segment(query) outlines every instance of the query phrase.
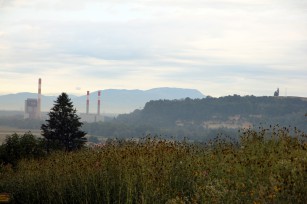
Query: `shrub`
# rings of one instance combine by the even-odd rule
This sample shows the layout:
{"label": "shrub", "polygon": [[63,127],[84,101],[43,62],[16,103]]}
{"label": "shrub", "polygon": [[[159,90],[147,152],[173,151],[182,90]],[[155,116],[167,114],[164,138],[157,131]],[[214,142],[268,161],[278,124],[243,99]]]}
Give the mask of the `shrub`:
{"label": "shrub", "polygon": [[9,164],[16,166],[18,161],[25,158],[27,159],[36,158],[42,157],[45,154],[44,149],[44,144],[42,140],[42,139],[37,138],[30,132],[28,132],[23,135],[19,135],[15,133],[10,136],[7,136],[7,137],[4,143],[0,147],[0,163]]}

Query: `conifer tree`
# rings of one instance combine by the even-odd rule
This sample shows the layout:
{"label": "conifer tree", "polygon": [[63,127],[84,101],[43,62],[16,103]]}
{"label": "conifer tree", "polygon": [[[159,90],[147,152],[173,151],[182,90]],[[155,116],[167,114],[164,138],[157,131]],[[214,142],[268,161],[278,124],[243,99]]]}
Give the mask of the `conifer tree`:
{"label": "conifer tree", "polygon": [[47,150],[48,151],[51,149],[65,149],[65,151],[70,151],[78,149],[82,147],[86,141],[85,137],[86,133],[80,130],[83,123],[79,121],[80,119],[76,113],[76,109],[73,106],[71,100],[66,93],[62,93],[57,99],[53,107],[48,114],[49,118],[46,123],[41,126],[42,134],[46,140]]}

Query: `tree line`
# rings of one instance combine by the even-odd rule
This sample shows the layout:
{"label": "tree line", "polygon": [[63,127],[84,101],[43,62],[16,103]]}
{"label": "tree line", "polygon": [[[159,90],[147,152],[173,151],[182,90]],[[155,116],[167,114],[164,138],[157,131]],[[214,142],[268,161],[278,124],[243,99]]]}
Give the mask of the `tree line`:
{"label": "tree line", "polygon": [[240,124],[248,122],[256,128],[260,126],[265,128],[271,125],[277,125],[287,127],[295,127],[307,133],[306,120],[304,116],[307,111],[307,101],[300,98],[282,97],[267,97],[245,96],[234,95],[217,98],[209,97],[201,99],[192,99],[188,98],[180,100],[160,100],[147,102],[143,110],[136,110],[129,114],[122,114],[110,121],[101,123],[84,123],[84,130],[90,134],[99,136],[119,138],[142,137],[149,134],[154,135],[161,136],[165,138],[179,138],[177,139],[187,138],[199,141],[206,141],[215,137],[217,133],[221,132],[225,135],[236,137],[238,129],[222,127],[212,129],[204,127],[204,122],[209,121],[220,123],[229,121],[232,116],[240,116],[236,122]]}
{"label": "tree line", "polygon": [[15,166],[20,159],[29,158],[36,158],[41,157],[51,152],[56,150],[71,151],[81,149],[87,141],[85,137],[86,133],[80,129],[83,123],[79,121],[80,119],[76,113],[76,110],[73,106],[71,100],[66,93],[62,93],[57,99],[53,107],[48,114],[49,118],[46,123],[41,125],[42,138],[37,138],[30,132],[28,132],[23,135],[14,134],[7,137],[4,143],[0,147],[0,164],[10,164]]}
{"label": "tree line", "polygon": [[123,114],[118,116],[116,120],[127,123],[131,123],[152,124],[158,126],[174,126],[176,121],[180,120],[185,121],[192,121],[195,123],[200,123],[207,120],[216,120],[225,121],[231,116],[239,115],[246,120],[255,123],[260,123],[264,121],[270,120],[287,124],[295,119],[295,123],[299,119],[303,118],[307,108],[307,101],[299,98],[277,97],[266,97],[246,96],[242,97],[238,95],[234,95],[232,96],[228,96],[216,98],[210,97],[199,99],[192,99],[188,98],[181,100],[165,100],[151,101],[146,104],[143,110],[137,110],[130,114]]}
{"label": "tree line", "polygon": [[[210,97],[199,99],[192,99],[188,98],[180,100],[161,100],[147,102],[143,110],[136,110],[129,114],[120,114],[117,118],[111,119],[105,122],[91,123],[84,123],[82,127],[83,131],[89,133],[91,141],[100,142],[95,137],[101,136],[107,138],[127,138],[144,137],[148,135],[170,138],[181,139],[186,138],[198,141],[205,141],[210,139],[220,132],[233,137],[237,135],[238,129],[223,127],[212,129],[204,127],[204,121],[215,121],[216,123],[228,121],[231,116],[240,115],[239,123],[246,121],[250,123],[256,128],[260,126],[265,127],[278,124],[286,127],[290,126],[295,127],[307,133],[306,119],[304,116],[307,111],[307,102],[300,98],[288,97],[267,97],[245,96],[234,95],[216,98]],[[43,122],[33,121],[36,126],[41,126]],[[24,125],[30,122],[25,120]]]}

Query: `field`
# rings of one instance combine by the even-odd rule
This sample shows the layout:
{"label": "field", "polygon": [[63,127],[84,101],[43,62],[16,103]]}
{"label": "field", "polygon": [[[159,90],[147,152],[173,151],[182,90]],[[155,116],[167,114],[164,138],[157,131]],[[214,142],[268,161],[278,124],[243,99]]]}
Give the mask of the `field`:
{"label": "field", "polygon": [[264,129],[257,131],[247,129],[241,133],[241,139],[238,143],[217,138],[212,142],[205,144],[189,144],[184,142],[173,142],[156,139],[145,138],[137,143],[119,141],[94,149],[86,149],[72,153],[57,152],[39,160],[22,160],[15,170],[9,166],[3,166],[0,170],[0,192],[5,192],[10,194],[14,202],[19,203],[304,203],[307,199],[307,152],[306,135],[302,133],[294,133],[290,137],[288,129],[275,128],[271,130]]}
{"label": "field", "polygon": [[[4,141],[6,137],[6,136],[11,135],[15,133],[22,135],[23,134],[26,132],[30,131],[29,130],[16,128],[3,126],[0,126],[0,143],[1,145]],[[40,130],[31,130],[32,134],[38,136],[40,135]]]}

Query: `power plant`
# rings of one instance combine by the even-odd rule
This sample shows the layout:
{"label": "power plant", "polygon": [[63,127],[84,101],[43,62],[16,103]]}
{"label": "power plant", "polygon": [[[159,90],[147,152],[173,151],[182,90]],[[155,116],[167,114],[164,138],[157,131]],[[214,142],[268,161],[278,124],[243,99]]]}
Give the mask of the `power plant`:
{"label": "power plant", "polygon": [[32,119],[41,119],[41,86],[42,82],[41,78],[39,78],[38,83],[38,95],[37,99],[33,98],[29,98],[25,100],[25,109],[24,118],[27,119],[27,118]]}
{"label": "power plant", "polygon": [[27,119],[27,118],[32,119],[37,119],[38,115],[38,103],[37,99],[29,98],[25,100],[25,111],[24,118]]}
{"label": "power plant", "polygon": [[[41,119],[42,117],[41,108],[42,110],[42,80],[40,77],[38,80],[38,93],[37,98],[27,98],[25,101],[25,107],[24,118],[27,119]],[[97,102],[97,113],[95,114],[91,114],[90,111],[90,91],[87,91],[86,98],[86,110],[85,114],[80,114],[81,120],[81,121],[86,122],[95,122],[104,121],[104,117],[100,115],[101,107],[101,92],[99,89],[98,93]]]}
{"label": "power plant", "polygon": [[90,113],[90,91],[87,91],[86,100],[86,113],[80,115],[82,121],[85,122],[95,122],[104,121],[104,117],[100,115],[100,111],[101,105],[100,107],[101,99],[101,92],[99,89],[98,93],[97,102],[97,114]]}

